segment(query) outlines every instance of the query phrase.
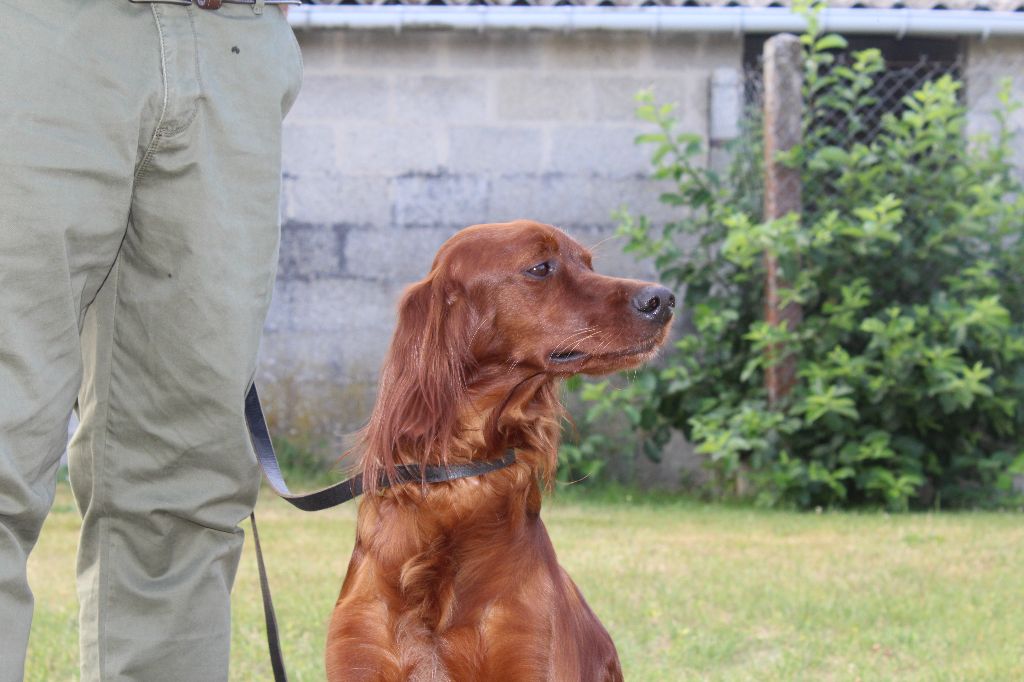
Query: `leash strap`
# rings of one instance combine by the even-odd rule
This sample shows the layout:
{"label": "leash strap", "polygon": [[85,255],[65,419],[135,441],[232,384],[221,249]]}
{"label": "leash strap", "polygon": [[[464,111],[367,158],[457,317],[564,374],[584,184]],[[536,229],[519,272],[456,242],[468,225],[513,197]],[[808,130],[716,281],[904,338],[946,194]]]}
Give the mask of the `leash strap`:
{"label": "leash strap", "polygon": [[[363,478],[361,474],[317,491],[305,494],[292,494],[285,482],[275,453],[255,384],[253,383],[245,398],[245,416],[252,444],[259,464],[269,484],[279,496],[303,511],[318,511],[339,505],[361,495],[363,491]],[[509,467],[516,461],[515,449],[509,448],[502,457],[497,459],[449,466],[433,466],[424,468],[413,465],[397,466],[397,476],[393,482],[382,472],[377,485],[381,489],[404,483],[437,483],[484,474]],[[250,515],[260,580],[268,643],[275,682],[288,682],[279,637],[279,632],[254,513]]]}
{"label": "leash strap", "polygon": [[250,517],[258,568],[265,620],[268,645],[275,682],[287,682],[287,678],[279,636],[277,620],[273,604],[263,556],[254,511]]}
{"label": "leash strap", "polygon": [[[339,505],[361,495],[363,491],[363,478],[361,474],[314,492],[303,494],[292,494],[285,482],[275,454],[256,387],[252,385],[245,399],[245,415],[254,449],[260,466],[268,482],[277,494],[302,511],[317,511]],[[446,466],[432,466],[424,468],[414,465],[398,465],[396,479],[393,483],[383,472],[378,481],[378,488],[383,489],[397,484],[412,483],[437,483],[484,474],[508,467],[516,461],[515,451],[511,448],[499,459]]]}

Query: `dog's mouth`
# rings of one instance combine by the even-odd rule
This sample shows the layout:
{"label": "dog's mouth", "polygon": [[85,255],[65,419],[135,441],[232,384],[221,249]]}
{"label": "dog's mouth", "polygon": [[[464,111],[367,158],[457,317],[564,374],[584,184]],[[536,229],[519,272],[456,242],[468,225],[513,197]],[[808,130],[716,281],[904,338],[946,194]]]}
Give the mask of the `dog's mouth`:
{"label": "dog's mouth", "polygon": [[638,345],[621,350],[607,353],[591,354],[578,350],[558,350],[550,352],[548,359],[552,364],[561,365],[566,365],[591,359],[598,360],[608,360],[646,354],[650,352],[658,345],[659,341],[658,337],[652,337]]}
{"label": "dog's mouth", "polygon": [[554,363],[559,364],[567,364],[587,358],[589,355],[581,351],[573,350],[568,350],[566,351],[554,351],[549,354],[549,360]]}

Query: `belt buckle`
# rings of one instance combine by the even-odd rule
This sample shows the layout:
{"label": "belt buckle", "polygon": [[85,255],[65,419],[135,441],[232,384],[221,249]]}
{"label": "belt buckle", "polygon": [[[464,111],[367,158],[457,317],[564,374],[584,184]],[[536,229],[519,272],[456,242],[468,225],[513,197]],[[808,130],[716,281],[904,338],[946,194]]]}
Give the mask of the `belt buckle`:
{"label": "belt buckle", "polygon": [[210,10],[215,10],[219,9],[222,5],[222,0],[195,0],[195,4],[201,9]]}

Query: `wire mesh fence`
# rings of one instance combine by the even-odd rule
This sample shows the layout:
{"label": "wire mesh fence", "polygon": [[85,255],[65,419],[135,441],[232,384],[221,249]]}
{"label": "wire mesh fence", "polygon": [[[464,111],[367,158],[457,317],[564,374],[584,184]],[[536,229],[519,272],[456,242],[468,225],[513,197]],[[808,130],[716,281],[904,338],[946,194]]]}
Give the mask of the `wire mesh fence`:
{"label": "wire mesh fence", "polygon": [[[855,145],[869,145],[887,130],[887,118],[905,115],[924,86],[948,76],[958,83],[958,99],[965,112],[963,144],[968,145],[973,136],[997,133],[999,111],[1008,114],[1007,124],[1011,132],[1024,126],[1024,117],[1007,108],[1001,97],[1003,91],[1012,99],[1021,100],[1024,90],[1012,87],[1014,76],[1024,71],[1024,64],[1012,58],[970,62],[964,54],[950,60],[932,60],[923,55],[915,60],[885,60],[879,72],[872,74],[854,106],[830,96],[809,94],[802,103],[805,141],[809,154],[826,147],[848,150]],[[765,86],[763,58],[746,65],[743,73],[744,103],[742,133],[734,149],[734,164],[743,170],[733,178],[746,187],[753,205],[763,205],[763,167],[754,157],[763,152]],[[830,196],[839,190],[832,175],[822,173],[813,175],[813,181],[802,188],[804,214],[814,215],[827,208]],[[820,74],[819,78],[836,78],[835,72],[848,73],[856,57],[846,54],[839,56],[827,72]],[[1014,147],[1015,156],[1024,161],[1024,137]],[[944,172],[943,167],[933,167],[932,172]]]}
{"label": "wire mesh fence", "polygon": [[[952,63],[930,61],[924,57],[913,63],[887,63],[864,93],[863,106],[848,111],[811,101],[806,104],[817,114],[812,124],[819,135],[820,144],[842,146],[857,142],[866,143],[871,141],[881,132],[886,115],[900,116],[907,108],[907,98],[926,84],[946,75],[960,80],[962,73],[962,58]],[[850,58],[839,61],[835,69],[850,68]]]}

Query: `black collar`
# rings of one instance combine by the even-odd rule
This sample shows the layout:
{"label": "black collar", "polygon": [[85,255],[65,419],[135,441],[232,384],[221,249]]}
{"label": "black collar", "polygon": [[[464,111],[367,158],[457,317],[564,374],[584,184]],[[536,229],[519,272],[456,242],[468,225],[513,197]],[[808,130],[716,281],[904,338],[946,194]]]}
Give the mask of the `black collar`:
{"label": "black collar", "polygon": [[[255,384],[253,384],[245,398],[245,415],[252,443],[260,466],[268,482],[277,494],[299,509],[306,511],[317,511],[341,504],[361,495],[364,487],[362,474],[314,492],[303,494],[293,494],[286,485],[272,444]],[[379,490],[396,484],[413,483],[431,484],[480,475],[508,467],[516,461],[515,449],[509,448],[501,458],[447,466],[431,466],[424,468],[417,465],[402,465],[397,467],[397,478],[392,482],[383,471],[377,483]]]}

